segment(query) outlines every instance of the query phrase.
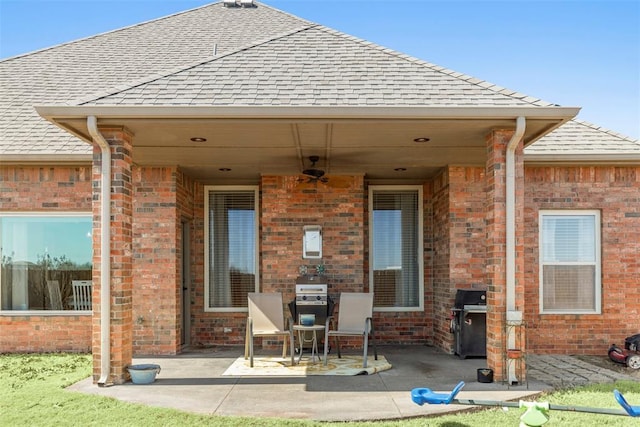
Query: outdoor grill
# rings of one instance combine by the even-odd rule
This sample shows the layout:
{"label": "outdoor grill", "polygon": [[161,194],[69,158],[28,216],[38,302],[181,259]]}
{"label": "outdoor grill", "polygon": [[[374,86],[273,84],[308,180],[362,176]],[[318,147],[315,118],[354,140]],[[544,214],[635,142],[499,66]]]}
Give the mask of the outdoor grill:
{"label": "outdoor grill", "polygon": [[451,330],[454,335],[455,343],[455,353],[462,359],[469,356],[486,357],[486,291],[482,290],[458,290],[456,294],[455,302],[452,312]]}
{"label": "outdoor grill", "polygon": [[[327,317],[332,314],[334,306],[332,299],[328,295],[328,285],[325,276],[317,275],[303,275],[296,278],[295,293],[295,299],[289,303],[289,308],[295,323],[299,323],[300,314],[311,314],[315,315],[315,325],[325,325]],[[317,332],[319,343],[324,337],[324,332]]]}

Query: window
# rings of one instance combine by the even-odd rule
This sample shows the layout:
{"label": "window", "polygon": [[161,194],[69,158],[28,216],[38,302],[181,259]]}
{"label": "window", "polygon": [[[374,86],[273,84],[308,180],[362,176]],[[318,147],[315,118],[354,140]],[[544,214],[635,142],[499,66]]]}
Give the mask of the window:
{"label": "window", "polygon": [[92,219],[91,214],[66,213],[62,214],[44,213],[29,213],[15,214],[1,213],[0,218],[0,248],[1,258],[0,291],[1,309],[5,311],[46,310],[53,311],[76,310],[87,310],[86,306],[76,304],[78,296],[74,299],[73,283],[84,283],[90,285],[92,277]]}
{"label": "window", "polygon": [[371,186],[369,194],[370,254],[370,287],[374,293],[374,306],[378,309],[397,311],[423,310],[423,296],[422,217],[422,188],[418,186]]}
{"label": "window", "polygon": [[205,229],[206,233],[205,255],[206,259],[205,274],[206,311],[230,311],[247,310],[247,294],[258,290],[258,252],[257,244],[258,226],[256,208],[258,195],[256,187],[207,187],[205,206],[207,216]]}
{"label": "window", "polygon": [[540,211],[540,282],[541,286],[540,297],[540,309],[542,313],[600,313],[601,288],[600,269],[600,213],[596,211]]}

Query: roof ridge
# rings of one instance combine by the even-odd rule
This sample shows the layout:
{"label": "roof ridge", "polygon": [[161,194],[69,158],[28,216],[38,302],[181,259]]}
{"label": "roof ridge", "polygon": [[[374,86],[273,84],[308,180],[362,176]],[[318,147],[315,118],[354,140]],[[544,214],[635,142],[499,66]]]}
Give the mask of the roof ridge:
{"label": "roof ridge", "polygon": [[233,55],[279,39],[314,28],[319,25],[309,21],[305,21],[309,23],[306,26],[283,32],[248,44],[231,51],[205,59],[200,59],[193,62],[157,72],[131,81],[122,83],[102,91],[86,96],[65,102],[64,104],[78,106],[110,96],[159,79],[167,77],[171,75]]}
{"label": "roof ridge", "polygon": [[318,25],[319,29],[329,33],[351,40],[355,42],[391,55],[415,64],[425,66],[433,70],[459,79],[503,95],[518,99],[536,106],[560,106],[557,104],[553,103],[521,93],[469,75],[449,69],[427,61],[398,51],[367,40],[340,31],[323,25]]}
{"label": "roof ridge", "polygon": [[256,1],[254,0],[254,4],[259,5],[263,7],[265,7],[274,11],[290,17],[300,21],[303,21],[309,24],[319,25],[321,25],[317,23],[290,13],[274,7],[264,3],[260,1]]}
{"label": "roof ridge", "polygon": [[144,25],[157,21],[168,19],[172,17],[195,11],[196,10],[205,8],[221,2],[220,0],[205,4],[204,5],[181,11],[145,21],[114,29],[84,37],[61,43],[14,56],[4,59],[0,59],[0,63],[25,57],[37,54],[42,52],[77,43],[125,30],[138,27]]}
{"label": "roof ridge", "polygon": [[603,132],[615,137],[617,137],[636,144],[640,146],[640,139],[635,139],[629,136],[625,135],[604,127],[578,118],[571,119],[579,124],[581,124],[595,130]]}

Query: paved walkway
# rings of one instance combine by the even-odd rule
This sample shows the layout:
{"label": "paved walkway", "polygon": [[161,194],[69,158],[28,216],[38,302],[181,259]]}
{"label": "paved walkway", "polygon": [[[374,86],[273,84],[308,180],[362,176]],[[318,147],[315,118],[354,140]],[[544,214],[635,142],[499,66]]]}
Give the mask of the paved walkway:
{"label": "paved walkway", "polygon": [[611,370],[602,368],[579,359],[575,357],[554,355],[530,355],[527,359],[529,376],[550,385],[554,388],[564,388],[571,387],[593,383],[601,383],[614,382],[618,380],[625,380],[638,381],[638,378]]}
{"label": "paved walkway", "polygon": [[163,368],[156,382],[150,385],[127,384],[101,388],[95,385],[88,379],[71,386],[72,390],[111,397],[126,401],[171,408],[197,413],[224,416],[274,417],[328,421],[373,420],[394,419],[446,413],[469,408],[462,405],[430,405],[418,406],[411,401],[410,392],[413,388],[426,387],[442,392],[449,391],[462,379],[466,384],[459,397],[465,399],[495,400],[499,401],[524,399],[553,388],[634,378],[597,367],[569,356],[528,356],[529,382],[515,386],[498,383],[478,383],[476,370],[486,367],[486,359],[470,358],[463,360],[430,347],[418,346],[386,346],[378,349],[394,367],[390,370],[366,376],[250,377],[231,377],[221,375],[231,363],[244,352],[240,348],[229,348],[192,352],[170,357],[137,358],[133,363],[157,363]]}

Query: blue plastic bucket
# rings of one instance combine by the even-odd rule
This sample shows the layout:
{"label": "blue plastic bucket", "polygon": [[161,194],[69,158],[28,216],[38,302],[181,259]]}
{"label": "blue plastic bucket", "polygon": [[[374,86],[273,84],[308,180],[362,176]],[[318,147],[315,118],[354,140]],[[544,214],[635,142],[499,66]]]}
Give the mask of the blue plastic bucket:
{"label": "blue plastic bucket", "polygon": [[160,373],[161,369],[159,365],[155,364],[140,364],[136,365],[131,365],[127,367],[129,373],[134,384],[150,384],[154,382],[158,373]]}
{"label": "blue plastic bucket", "polygon": [[313,326],[315,323],[315,314],[300,314],[300,318],[299,321],[300,325],[305,326]]}

